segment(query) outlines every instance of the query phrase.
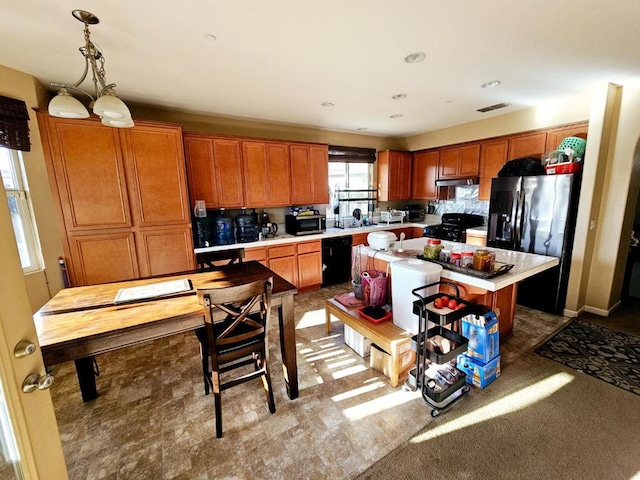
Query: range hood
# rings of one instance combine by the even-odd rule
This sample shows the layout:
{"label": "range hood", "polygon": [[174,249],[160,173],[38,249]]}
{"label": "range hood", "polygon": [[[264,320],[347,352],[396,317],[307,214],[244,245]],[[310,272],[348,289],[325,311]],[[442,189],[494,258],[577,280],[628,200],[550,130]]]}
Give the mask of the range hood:
{"label": "range hood", "polygon": [[441,187],[457,186],[472,185],[478,184],[478,177],[465,177],[465,178],[438,180],[435,181],[436,186]]}

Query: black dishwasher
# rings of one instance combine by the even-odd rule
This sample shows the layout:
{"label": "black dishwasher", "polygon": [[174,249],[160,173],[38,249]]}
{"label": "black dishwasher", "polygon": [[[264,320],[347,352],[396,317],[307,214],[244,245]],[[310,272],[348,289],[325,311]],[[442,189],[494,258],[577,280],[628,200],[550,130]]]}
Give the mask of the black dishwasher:
{"label": "black dishwasher", "polygon": [[349,281],[351,273],[351,254],[352,236],[341,236],[337,237],[326,238],[322,240],[322,251],[323,273],[322,287],[332,285]]}

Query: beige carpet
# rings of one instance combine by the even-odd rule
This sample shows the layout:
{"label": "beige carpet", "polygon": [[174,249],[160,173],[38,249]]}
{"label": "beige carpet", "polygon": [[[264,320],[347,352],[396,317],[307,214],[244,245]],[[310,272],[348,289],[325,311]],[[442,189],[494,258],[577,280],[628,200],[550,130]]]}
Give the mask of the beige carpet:
{"label": "beige carpet", "polygon": [[640,397],[531,353],[525,353],[504,369],[500,378],[484,390],[472,389],[471,393],[454,407],[443,413],[415,436],[358,477],[362,479],[430,478],[445,479],[614,479],[627,480],[640,477]]}

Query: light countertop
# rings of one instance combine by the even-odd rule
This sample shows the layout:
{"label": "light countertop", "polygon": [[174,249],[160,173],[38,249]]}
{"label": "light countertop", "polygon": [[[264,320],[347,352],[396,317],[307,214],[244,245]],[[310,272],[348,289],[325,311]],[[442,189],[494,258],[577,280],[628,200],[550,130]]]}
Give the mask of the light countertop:
{"label": "light countertop", "polygon": [[284,225],[278,225],[278,235],[274,238],[270,238],[254,242],[238,243],[227,245],[219,245],[194,249],[196,254],[233,248],[252,248],[270,246],[287,243],[320,240],[324,238],[338,237],[363,233],[368,233],[374,231],[390,231],[403,228],[412,227],[425,228],[423,227],[441,223],[440,217],[433,215],[428,215],[424,222],[416,223],[393,223],[388,225],[385,223],[380,223],[370,226],[346,228],[327,228],[325,232],[321,234],[316,234],[297,236],[286,234]]}
{"label": "light countertop", "polygon": [[[515,265],[512,269],[508,272],[489,279],[485,279],[456,272],[451,270],[443,269],[441,278],[458,282],[492,291],[496,291],[523,280],[559,264],[559,258],[493,248],[487,248],[496,254],[496,262]],[[418,238],[403,241],[403,249],[408,252],[398,254],[399,243],[397,241],[392,251],[377,251],[369,247],[364,247],[368,255],[387,262],[393,262],[403,258],[407,258],[407,254],[416,254],[424,249],[428,238]],[[443,241],[442,243],[446,248],[454,250],[476,250],[477,246],[454,242]],[[422,260],[415,259],[416,262],[422,262]]]}

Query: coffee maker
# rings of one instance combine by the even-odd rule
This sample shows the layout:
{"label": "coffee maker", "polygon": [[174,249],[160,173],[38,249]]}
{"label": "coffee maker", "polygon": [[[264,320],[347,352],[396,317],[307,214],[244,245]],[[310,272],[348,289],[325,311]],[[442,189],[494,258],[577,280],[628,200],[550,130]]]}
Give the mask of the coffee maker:
{"label": "coffee maker", "polygon": [[195,225],[194,232],[194,244],[195,248],[203,248],[212,246],[212,228],[211,219],[207,217],[200,217],[195,219],[194,223]]}
{"label": "coffee maker", "polygon": [[195,248],[203,248],[212,246],[213,243],[212,238],[212,227],[211,220],[208,215],[204,201],[196,201],[196,205],[194,209],[194,229],[193,227],[194,244]]}

